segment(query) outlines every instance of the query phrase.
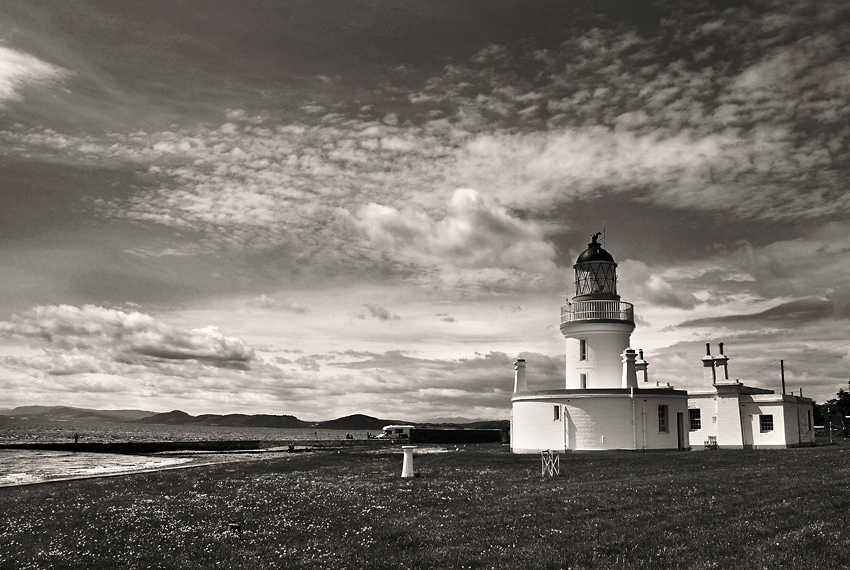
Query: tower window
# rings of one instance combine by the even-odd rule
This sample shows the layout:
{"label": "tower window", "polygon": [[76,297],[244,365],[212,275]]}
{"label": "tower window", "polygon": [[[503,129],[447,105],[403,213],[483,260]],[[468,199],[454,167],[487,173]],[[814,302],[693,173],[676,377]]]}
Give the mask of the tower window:
{"label": "tower window", "polygon": [[560,419],[560,406],[556,404],[553,408],[553,421],[559,421]]}
{"label": "tower window", "polygon": [[760,418],[760,431],[765,432],[774,431],[773,414],[763,414],[759,416]]}
{"label": "tower window", "polygon": [[692,431],[701,430],[701,409],[689,409],[688,412],[689,412],[690,430]]}
{"label": "tower window", "polygon": [[668,433],[668,405],[658,405],[658,424],[660,433]]}
{"label": "tower window", "polygon": [[580,388],[582,389],[586,389],[587,387],[587,374],[580,374]]}
{"label": "tower window", "polygon": [[580,361],[587,361],[587,343],[586,339],[579,339],[579,357]]}

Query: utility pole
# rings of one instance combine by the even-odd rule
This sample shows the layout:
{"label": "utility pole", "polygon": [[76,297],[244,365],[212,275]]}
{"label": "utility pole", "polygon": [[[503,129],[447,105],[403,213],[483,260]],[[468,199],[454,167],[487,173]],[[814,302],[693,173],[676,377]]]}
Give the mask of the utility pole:
{"label": "utility pole", "polygon": [[827,406],[826,411],[827,409],[827,416],[829,419],[829,424],[828,428],[829,434],[829,442],[831,445],[833,441],[832,438],[832,427],[831,412],[829,407]]}

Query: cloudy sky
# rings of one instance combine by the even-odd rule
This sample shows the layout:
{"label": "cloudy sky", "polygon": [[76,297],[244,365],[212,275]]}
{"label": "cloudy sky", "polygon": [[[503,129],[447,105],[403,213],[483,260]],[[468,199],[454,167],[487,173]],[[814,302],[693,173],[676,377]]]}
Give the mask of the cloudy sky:
{"label": "cloudy sky", "polygon": [[448,0],[215,1],[3,0],[0,9],[0,382],[3,406],[51,404],[197,413],[273,413],[320,421],[354,413],[414,420],[438,417],[507,418],[515,357],[527,358],[531,387],[562,387],[565,346],[558,330],[559,307],[572,292],[572,265],[593,232],[606,230],[605,245],[619,264],[619,294],[635,306],[638,324],[631,345],[645,350],[651,379],[684,388],[700,385],[705,342],[725,342],[732,378],[779,390],[779,360],[785,359],[787,387],[823,402],[850,379],[850,104],[850,8],[843,0],[739,2]]}

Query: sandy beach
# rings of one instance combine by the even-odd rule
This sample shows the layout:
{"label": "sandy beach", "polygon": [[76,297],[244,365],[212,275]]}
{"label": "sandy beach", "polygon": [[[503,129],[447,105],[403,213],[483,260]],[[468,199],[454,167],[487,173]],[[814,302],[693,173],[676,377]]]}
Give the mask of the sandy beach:
{"label": "sandy beach", "polygon": [[117,476],[145,472],[196,467],[227,462],[260,460],[290,455],[286,448],[273,448],[264,450],[213,452],[186,451],[178,452],[168,452],[150,455],[133,455],[56,451],[26,450],[0,450],[0,487],[22,486],[52,482]]}

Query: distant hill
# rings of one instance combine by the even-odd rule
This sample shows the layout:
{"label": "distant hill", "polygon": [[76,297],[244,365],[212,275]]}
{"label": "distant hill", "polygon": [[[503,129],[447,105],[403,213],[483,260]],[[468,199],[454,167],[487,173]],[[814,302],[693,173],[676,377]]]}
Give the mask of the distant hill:
{"label": "distant hill", "polygon": [[74,420],[81,421],[92,420],[112,422],[133,422],[154,415],[154,412],[139,410],[98,410],[60,406],[21,406],[13,409],[0,410],[0,415],[6,416],[25,417],[56,421],[65,421]]}
{"label": "distant hill", "polygon": [[175,410],[170,412],[153,415],[139,420],[139,423],[150,424],[185,425],[189,424],[198,425],[208,425],[238,427],[263,427],[293,429],[314,427],[314,424],[300,420],[294,416],[286,415],[256,415],[234,414],[223,415],[213,414],[206,414],[194,416],[179,410]]}
{"label": "distant hill", "polygon": [[356,414],[341,418],[317,423],[315,427],[319,429],[354,430],[376,430],[380,431],[385,425],[411,423],[398,420],[386,420],[360,414]]}
{"label": "distant hill", "polygon": [[459,427],[483,429],[508,429],[510,421],[506,420],[471,420],[461,417],[440,417],[427,422],[415,422],[393,419],[381,419],[362,414],[356,414],[321,422],[305,422],[292,415],[249,414],[204,414],[193,416],[180,410],[161,413],[139,410],[98,410],[60,406],[39,406],[22,406],[11,409],[0,409],[0,416],[25,417],[50,421],[80,421],[135,422],[146,424],[185,425],[207,425],[237,427],[262,427],[288,429],[308,428],[359,431],[380,431],[385,425],[398,424],[428,425],[435,427]]}
{"label": "distant hill", "polygon": [[461,427],[476,429],[499,429],[504,431],[510,429],[510,420],[484,420],[465,424]]}
{"label": "distant hill", "polygon": [[[475,421],[469,420],[465,422],[448,422],[450,421],[438,422],[433,421],[422,423],[423,427],[461,428],[474,429],[493,429],[508,430],[510,426],[510,420],[477,420]],[[444,419],[453,419],[451,418],[441,418]]]}
{"label": "distant hill", "polygon": [[153,424],[180,424],[193,423],[196,419],[195,417],[190,415],[185,412],[179,410],[175,410],[170,412],[155,414],[149,417],[140,419],[138,423]]}
{"label": "distant hill", "polygon": [[464,417],[438,417],[426,421],[423,423],[434,424],[466,424],[484,421],[487,421],[479,418],[472,419]]}

